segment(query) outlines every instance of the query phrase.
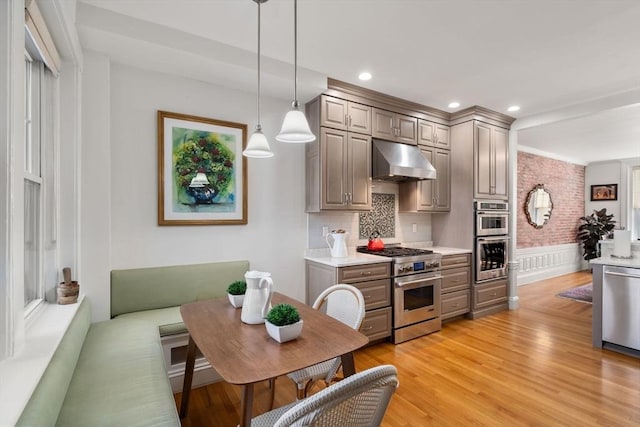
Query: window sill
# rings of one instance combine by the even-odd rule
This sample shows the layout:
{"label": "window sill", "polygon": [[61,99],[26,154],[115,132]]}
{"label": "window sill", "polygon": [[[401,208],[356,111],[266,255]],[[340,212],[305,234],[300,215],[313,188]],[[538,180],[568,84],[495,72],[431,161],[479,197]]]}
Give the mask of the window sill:
{"label": "window sill", "polygon": [[0,426],[10,426],[16,423],[35,389],[76,313],[83,297],[80,297],[78,303],[67,305],[60,305],[49,303],[41,303],[39,308],[29,315],[26,324],[24,344],[19,352],[11,358],[0,362],[0,377],[2,381],[0,388]]}

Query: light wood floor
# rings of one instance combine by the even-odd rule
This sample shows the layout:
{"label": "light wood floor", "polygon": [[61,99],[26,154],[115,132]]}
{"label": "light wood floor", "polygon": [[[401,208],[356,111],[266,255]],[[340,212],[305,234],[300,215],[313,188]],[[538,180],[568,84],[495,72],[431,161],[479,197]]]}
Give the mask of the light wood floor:
{"label": "light wood floor", "polygon": [[[471,321],[465,319],[446,324],[440,332],[398,345],[384,343],[360,350],[356,355],[356,369],[361,370],[380,364],[393,364],[398,368],[400,385],[392,400],[382,426],[640,426],[640,360],[606,350],[593,348],[591,344],[591,305],[557,297],[555,293],[592,281],[589,272],[579,272],[519,287],[520,309]],[[239,387],[218,383],[193,390],[189,417],[183,420],[183,427],[210,426],[236,426],[239,418]],[[280,378],[277,382],[275,407],[294,401],[294,386],[287,378]],[[255,414],[266,411],[268,389],[261,384],[256,387]],[[180,403],[180,394],[176,394],[176,403]]]}

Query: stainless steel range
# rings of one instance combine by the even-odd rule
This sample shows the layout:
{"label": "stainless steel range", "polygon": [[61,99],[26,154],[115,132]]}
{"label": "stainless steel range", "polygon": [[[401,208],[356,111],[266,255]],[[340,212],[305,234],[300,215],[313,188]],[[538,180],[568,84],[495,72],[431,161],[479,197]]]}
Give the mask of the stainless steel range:
{"label": "stainless steel range", "polygon": [[359,252],[388,257],[392,257],[392,268],[393,274],[391,281],[393,288],[393,331],[392,338],[394,343],[399,343],[440,330],[442,325],[440,317],[441,305],[440,295],[441,291],[441,254],[429,250],[408,248],[397,246],[387,246],[382,250],[372,251],[363,246],[356,249]]}

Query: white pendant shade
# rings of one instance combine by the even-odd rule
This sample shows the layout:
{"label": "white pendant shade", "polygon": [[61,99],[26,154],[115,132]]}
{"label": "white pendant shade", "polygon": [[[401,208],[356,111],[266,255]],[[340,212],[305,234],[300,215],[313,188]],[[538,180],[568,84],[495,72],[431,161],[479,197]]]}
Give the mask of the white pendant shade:
{"label": "white pendant shade", "polygon": [[309,125],[304,114],[299,109],[295,107],[287,113],[284,119],[280,133],[276,136],[276,140],[280,142],[291,143],[306,143],[314,141],[316,139],[315,135],[311,132]]}
{"label": "white pendant shade", "polygon": [[256,129],[250,138],[246,148],[243,152],[243,156],[251,158],[266,158],[273,157],[273,153],[270,149],[270,147],[267,139],[263,133],[260,128],[256,128]]}

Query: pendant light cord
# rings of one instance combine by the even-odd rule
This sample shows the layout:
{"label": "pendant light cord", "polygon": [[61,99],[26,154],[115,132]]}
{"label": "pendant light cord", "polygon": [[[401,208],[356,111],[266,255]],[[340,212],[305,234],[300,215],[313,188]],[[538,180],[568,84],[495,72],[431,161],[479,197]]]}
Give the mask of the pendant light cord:
{"label": "pendant light cord", "polygon": [[294,103],[296,107],[298,103],[297,96],[297,0],[294,0]]}
{"label": "pendant light cord", "polygon": [[257,95],[258,93],[257,101],[257,124],[256,129],[261,129],[260,118],[261,117],[260,112],[261,87],[260,80],[261,48],[261,3],[262,2],[258,1],[258,30],[257,65],[258,76],[257,79]]}

